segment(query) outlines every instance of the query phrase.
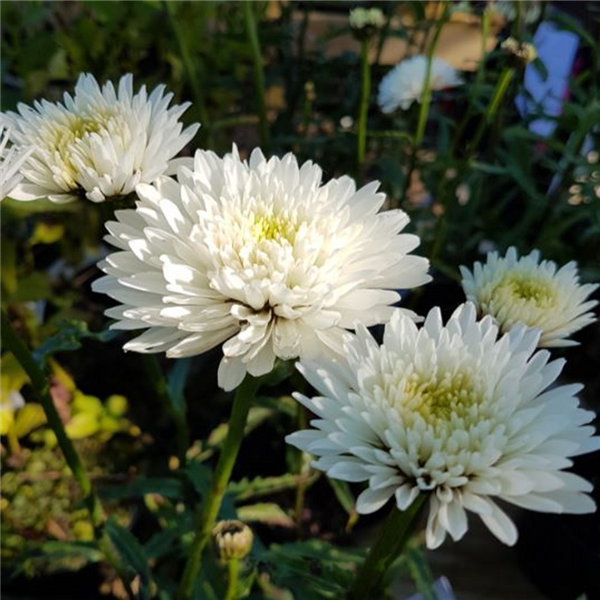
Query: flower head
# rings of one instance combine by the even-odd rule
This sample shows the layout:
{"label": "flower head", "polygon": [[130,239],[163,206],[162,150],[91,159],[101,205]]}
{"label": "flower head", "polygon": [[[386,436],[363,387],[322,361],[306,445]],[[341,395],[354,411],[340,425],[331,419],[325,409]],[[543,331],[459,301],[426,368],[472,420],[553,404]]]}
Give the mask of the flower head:
{"label": "flower head", "polygon": [[8,147],[10,135],[10,131],[5,130],[4,124],[0,124],[0,200],[10,196],[12,192],[22,178],[20,171],[21,167],[33,150],[33,148],[29,148],[19,151],[13,147]]}
{"label": "flower head", "polygon": [[236,148],[222,159],[211,152],[196,151],[193,170],[181,166],[177,181],[163,176],[153,186],[139,185],[137,210],[116,211],[118,222],[108,222],[108,240],[122,251],[110,255],[100,266],[108,275],[95,282],[94,289],[108,294],[124,305],[106,312],[120,321],[112,327],[124,329],[149,328],[145,333],[125,345],[125,349],[141,352],[166,352],[169,357],[191,356],[223,343],[224,358],[219,369],[219,383],[226,389],[234,389],[247,373],[257,376],[270,372],[276,357],[287,359],[341,351],[343,333],[358,321],[368,325],[386,322],[396,309],[390,306],[400,298],[396,290],[415,287],[429,281],[427,259],[408,255],[419,243],[417,236],[397,233],[409,222],[406,214],[398,209],[377,214],[385,199],[376,182],[357,190],[353,180],[345,176],[322,185],[322,169],[309,161],[300,166],[292,154],[268,160],[256,149],[247,162],[241,161]]}
{"label": "flower head", "polygon": [[65,93],[63,103],[35,102],[33,108],[19,103],[18,113],[8,113],[2,117],[11,129],[11,140],[16,147],[34,146],[35,150],[21,169],[25,181],[15,188],[14,199],[25,200],[47,197],[54,202],[70,202],[83,195],[95,203],[132,193],[138,183],[149,183],[166,172],[171,160],[194,136],[199,126],[196,124],[184,129],[179,119],[190,103],[169,107],[173,94],[164,95],[164,86],[159,86],[149,96],[144,85],[137,94],[133,94],[133,79],[131,75],[121,77],[117,90],[110,81],[101,87],[92,75],[82,74],[77,82],[73,97]]}
{"label": "flower head", "polygon": [[489,253],[485,264],[475,263],[473,272],[461,266],[462,283],[467,299],[476,304],[481,313],[491,315],[504,333],[520,323],[540,330],[540,347],[572,346],[577,343],[567,339],[570,335],[594,321],[595,317],[591,310],[598,302],[586,299],[599,286],[590,284],[580,285],[576,264],[571,262],[559,269],[555,262],[544,260],[540,262],[540,254],[536,249],[526,256],[519,258],[515,248],[511,247],[504,258],[496,252]]}
{"label": "flower head", "polygon": [[[399,63],[389,72],[385,75],[379,86],[378,103],[383,113],[390,113],[400,107],[406,111],[414,101],[420,102],[425,86],[428,58],[422,55],[418,55],[404,60]],[[458,71],[441,59],[433,57],[431,66],[430,89],[439,90],[460,85],[464,83]]]}
{"label": "flower head", "polygon": [[535,47],[533,44],[526,42],[519,42],[515,37],[509,37],[502,42],[501,47],[508,55],[515,58],[519,62],[524,65],[526,65],[534,61],[537,57],[537,52]]}
{"label": "flower head", "polygon": [[519,11],[518,4],[520,5],[521,17],[524,23],[531,24],[539,20],[542,14],[542,2],[539,0],[497,0],[491,3],[491,9],[502,16],[508,21],[514,21],[517,17]]}
{"label": "flower head", "polygon": [[311,399],[296,393],[296,399],[317,415],[313,429],[294,433],[285,439],[290,443],[319,457],[313,465],[333,478],[352,482],[367,481],[369,486],[357,498],[357,511],[364,514],[376,511],[392,497],[400,510],[404,510],[422,493],[429,494],[429,514],[426,531],[427,547],[438,548],[448,533],[456,541],[467,532],[466,509],[479,515],[488,528],[504,543],[513,544],[517,537],[516,527],[496,503],[495,499],[543,512],[592,512],[596,505],[585,493],[592,489],[586,480],[563,470],[572,464],[568,457],[596,450],[600,443],[589,423],[595,415],[579,408],[575,394],[580,390],[579,384],[549,388],[560,372],[564,361],[549,362],[548,351],[535,352],[538,332],[521,327],[497,340],[497,327],[489,316],[477,323],[475,307],[469,302],[456,310],[444,328],[438,308],[431,310],[421,330],[401,313],[396,313],[386,327],[382,346],[378,346],[365,328],[359,326],[356,336],[348,336],[344,361],[301,362],[298,368],[322,396]]}
{"label": "flower head", "polygon": [[253,533],[250,527],[242,521],[236,520],[222,520],[217,523],[212,532],[213,540],[215,546],[220,560],[225,562],[234,559],[243,559],[250,553],[253,543]]}
{"label": "flower head", "polygon": [[360,7],[350,11],[349,18],[349,23],[355,35],[360,39],[368,38],[373,35],[376,31],[384,26],[385,22],[385,17],[380,8],[371,8],[369,9]]}

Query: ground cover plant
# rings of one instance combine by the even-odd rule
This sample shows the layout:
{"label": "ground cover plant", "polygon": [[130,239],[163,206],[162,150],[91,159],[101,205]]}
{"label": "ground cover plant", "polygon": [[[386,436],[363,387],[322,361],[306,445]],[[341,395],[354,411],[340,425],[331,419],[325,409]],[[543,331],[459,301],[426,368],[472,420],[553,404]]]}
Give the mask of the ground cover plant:
{"label": "ground cover plant", "polygon": [[[2,567],[4,592],[45,598],[56,585],[58,597],[191,598],[389,598],[394,580],[407,572],[424,599],[437,597],[427,557],[465,537],[477,519],[503,544],[514,546],[534,514],[549,533],[557,526],[572,540],[561,549],[576,558],[557,586],[547,582],[553,559],[547,557],[537,582],[550,598],[597,597],[599,438],[596,433],[600,379],[594,366],[600,355],[596,317],[600,271],[598,12],[573,13],[547,2],[6,2],[2,3],[2,99],[1,127],[2,294],[1,416],[2,454]],[[573,49],[568,71],[560,79],[539,31]]]}

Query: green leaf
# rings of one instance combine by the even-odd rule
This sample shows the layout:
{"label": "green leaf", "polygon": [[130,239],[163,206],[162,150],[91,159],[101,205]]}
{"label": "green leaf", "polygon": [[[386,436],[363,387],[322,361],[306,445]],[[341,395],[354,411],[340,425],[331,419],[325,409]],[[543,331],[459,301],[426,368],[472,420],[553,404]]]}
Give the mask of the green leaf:
{"label": "green leaf", "polygon": [[419,592],[424,600],[438,600],[434,585],[434,580],[422,547],[413,547],[409,546],[403,554],[412,577]]}
{"label": "green leaf", "polygon": [[278,505],[274,503],[258,503],[256,504],[239,507],[237,511],[239,519],[245,522],[260,522],[272,526],[286,527],[290,528],[294,527],[294,520]]}
{"label": "green leaf", "polygon": [[251,479],[245,478],[236,482],[230,482],[227,492],[234,496],[236,501],[241,501],[256,497],[277,493],[294,488],[301,484],[309,485],[315,481],[320,475],[320,471],[315,471],[309,474],[285,474],[280,476],[268,477],[258,477]]}
{"label": "green leaf", "polygon": [[181,415],[185,415],[186,411],[186,402],[184,392],[192,361],[191,357],[175,360],[175,364],[169,373],[167,380],[168,397],[175,411]]}
{"label": "green leaf", "polygon": [[327,478],[327,480],[331,486],[337,499],[348,515],[348,520],[346,526],[347,531],[351,530],[358,520],[358,514],[356,510],[356,505],[354,496],[347,482],[344,481]]}
{"label": "green leaf", "polygon": [[53,291],[47,275],[41,272],[34,272],[22,279],[18,282],[18,286],[16,290],[7,300],[8,303],[20,303],[40,300],[49,299],[53,296]]}
{"label": "green leaf", "polygon": [[11,296],[16,290],[18,286],[16,262],[16,247],[13,241],[2,235],[0,242],[0,255],[1,277],[2,292],[4,295]]}
{"label": "green leaf", "polygon": [[99,420],[97,415],[90,413],[80,413],[73,416],[69,422],[65,426],[65,431],[70,439],[81,439],[89,437],[98,432],[100,428]]}
{"label": "green leaf", "polygon": [[99,488],[99,492],[103,497],[113,499],[123,499],[142,498],[148,494],[157,494],[161,496],[175,500],[181,500],[184,496],[184,488],[182,482],[173,478],[151,478],[139,477],[133,481],[118,485],[104,484]]}
{"label": "green leaf", "polygon": [[151,583],[151,575],[147,557],[142,546],[129,530],[119,525],[115,519],[111,517],[106,523],[105,530],[114,545],[122,560],[126,569],[131,572],[132,576],[140,575],[140,590],[143,597],[149,597],[148,589]]}
{"label": "green leaf", "polygon": [[35,429],[46,423],[46,416],[41,405],[32,403],[28,403],[17,411],[14,423],[13,431],[17,438],[22,438],[26,436]]}
{"label": "green leaf", "polygon": [[66,320],[58,323],[59,330],[56,333],[45,340],[34,352],[34,357],[39,363],[43,365],[49,357],[57,352],[66,351],[73,351],[81,348],[81,340],[88,338],[103,341],[107,341],[113,339],[119,333],[107,330],[97,333],[90,332],[86,323],[78,320]]}
{"label": "green leaf", "polygon": [[98,562],[102,560],[103,556],[102,552],[98,550],[96,542],[70,541],[47,541],[42,544],[40,549],[44,556],[51,556],[55,558],[69,558],[75,556],[82,556],[91,562]]}

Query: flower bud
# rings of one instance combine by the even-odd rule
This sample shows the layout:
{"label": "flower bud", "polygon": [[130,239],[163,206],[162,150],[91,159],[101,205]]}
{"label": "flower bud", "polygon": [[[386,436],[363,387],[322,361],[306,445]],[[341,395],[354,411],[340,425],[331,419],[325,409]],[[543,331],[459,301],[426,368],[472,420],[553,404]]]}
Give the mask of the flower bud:
{"label": "flower bud", "polygon": [[224,520],[217,523],[212,532],[213,540],[219,556],[222,561],[228,561],[234,559],[241,559],[247,556],[252,548],[253,540],[253,533],[249,526],[238,520]]}
{"label": "flower bud", "polygon": [[537,58],[537,52],[533,44],[525,42],[519,42],[513,37],[508,37],[501,45],[502,50],[515,57],[525,65],[530,63]]}
{"label": "flower bud", "polygon": [[349,23],[355,37],[360,40],[370,38],[375,32],[383,27],[385,23],[385,18],[383,12],[378,8],[373,8],[369,9],[363,8],[357,8],[350,11],[349,19]]}

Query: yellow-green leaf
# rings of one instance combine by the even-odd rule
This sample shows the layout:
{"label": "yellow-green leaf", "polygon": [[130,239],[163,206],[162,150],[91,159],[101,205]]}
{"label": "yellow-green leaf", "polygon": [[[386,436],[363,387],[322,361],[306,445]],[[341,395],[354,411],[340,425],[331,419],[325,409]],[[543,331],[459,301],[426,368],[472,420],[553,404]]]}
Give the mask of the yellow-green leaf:
{"label": "yellow-green leaf", "polygon": [[32,403],[28,403],[17,411],[14,424],[14,432],[17,438],[22,438],[28,435],[32,431],[45,423],[46,423],[46,417],[41,405]]}

